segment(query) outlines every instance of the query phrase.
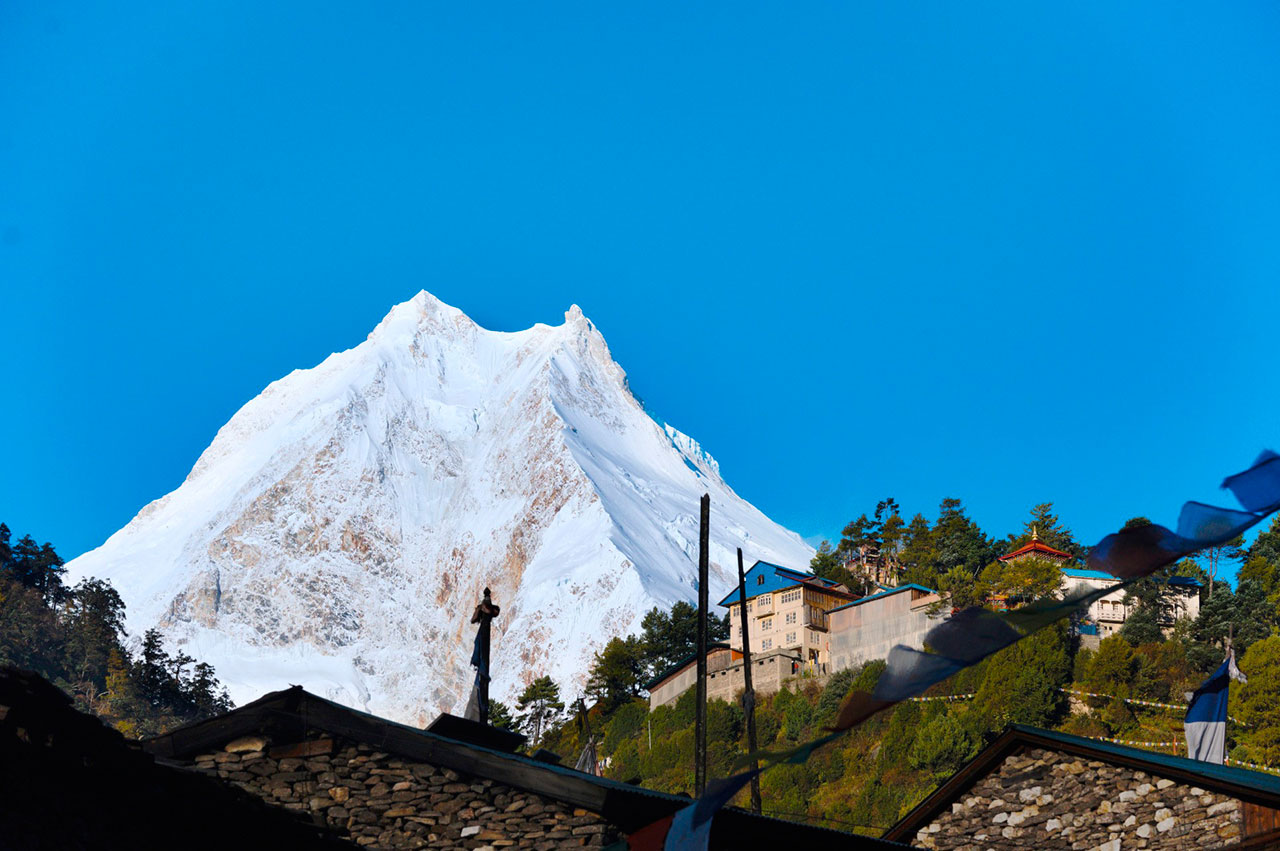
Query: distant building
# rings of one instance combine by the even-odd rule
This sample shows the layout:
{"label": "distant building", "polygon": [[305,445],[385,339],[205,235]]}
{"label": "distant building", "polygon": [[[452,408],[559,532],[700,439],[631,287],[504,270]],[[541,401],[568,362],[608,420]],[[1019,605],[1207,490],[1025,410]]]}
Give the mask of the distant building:
{"label": "distant building", "polygon": [[[1034,530],[1032,540],[1022,547],[1001,557],[999,561],[1007,563],[1029,558],[1036,558],[1057,564],[1061,572],[1061,588],[1065,591],[1081,583],[1097,590],[1117,584],[1117,578],[1105,572],[1074,567],[1075,558],[1068,553],[1052,548],[1040,541]],[[1133,608],[1124,603],[1125,591],[1115,591],[1092,603],[1089,607],[1080,630],[1087,646],[1095,646],[1098,641],[1118,632]],[[1175,621],[1181,617],[1194,618],[1199,615],[1201,583],[1192,577],[1170,577],[1167,587],[1171,597],[1171,611],[1162,618],[1161,627],[1167,632],[1171,631]],[[989,602],[997,608],[1005,608],[1013,604],[1002,595],[990,597]]]}
{"label": "distant building", "polygon": [[[782,649],[797,654],[806,665],[819,673],[828,667],[828,612],[845,603],[858,599],[846,586],[828,579],[758,560],[745,574],[746,616],[751,618],[749,633],[752,656]],[[742,650],[742,615],[739,588],[736,588],[718,604],[729,609],[730,625],[730,645]]]}
{"label": "distant building", "polygon": [[[649,694],[650,711],[660,706],[672,703],[685,691],[693,686],[696,680],[696,653],[690,655],[661,673],[644,685]],[[724,643],[713,643],[708,645],[707,666],[709,679],[729,667],[731,663],[742,658],[741,652],[731,649],[729,645]]]}
{"label": "distant building", "polygon": [[[1125,591],[1115,591],[1092,603],[1088,610],[1086,623],[1095,626],[1098,640],[1119,632],[1126,618],[1133,611],[1133,606],[1124,604]],[[1161,626],[1166,633],[1172,630],[1174,622],[1181,618],[1196,618],[1200,610],[1200,582],[1190,577],[1169,577],[1168,590],[1171,598],[1171,611],[1162,618]],[[1099,589],[1114,585],[1118,581],[1116,577],[1101,571],[1073,568],[1062,568],[1064,588],[1069,588],[1081,583]]]}
{"label": "distant building", "polygon": [[933,605],[941,599],[936,591],[919,585],[908,584],[886,590],[837,607],[828,612],[831,672],[857,667],[869,661],[886,658],[894,645],[902,644],[918,649],[923,648],[925,634],[940,621],[933,615]]}
{"label": "distant building", "polygon": [[[940,598],[936,591],[919,585],[904,585],[858,599],[839,583],[769,563],[758,562],[745,574],[750,631],[753,688],[760,694],[776,693],[787,680],[804,675],[822,677],[846,668],[855,668],[870,660],[886,658],[894,645],[901,644],[920,649],[927,631],[939,622],[933,606]],[[720,602],[730,611],[730,642],[711,645],[708,655],[707,698],[733,701],[745,687],[741,646],[741,605],[737,588]],[[691,655],[646,683],[651,709],[672,703],[696,683],[696,657]]]}
{"label": "distant building", "polygon": [[1187,759],[1015,724],[886,832],[883,839],[931,849],[1087,849],[1106,851],[1135,848],[1157,849],[1280,848],[1280,778],[1259,772]]}
{"label": "distant building", "polygon": [[[1016,550],[998,558],[998,561],[1007,564],[1028,559],[1034,559],[1060,565],[1064,565],[1074,560],[1073,555],[1048,546],[1039,540],[1037,532],[1034,527],[1031,541]],[[1012,599],[1006,594],[992,594],[987,599],[988,604],[998,611],[1006,611],[1010,608],[1028,602],[1030,600],[1016,597]]]}
{"label": "distant building", "polygon": [[1037,531],[1033,527],[1033,534],[1030,542],[1016,550],[1000,557],[998,560],[1006,563],[1015,561],[1025,558],[1037,558],[1061,564],[1074,560],[1072,555],[1063,551],[1050,547],[1039,540]]}

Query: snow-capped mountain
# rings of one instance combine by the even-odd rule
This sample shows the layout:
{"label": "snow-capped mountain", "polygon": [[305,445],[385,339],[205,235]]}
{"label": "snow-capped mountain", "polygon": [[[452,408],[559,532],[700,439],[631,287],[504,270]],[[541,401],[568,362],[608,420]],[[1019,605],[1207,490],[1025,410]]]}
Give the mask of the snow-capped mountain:
{"label": "snow-capped mountain", "polygon": [[157,625],[172,644],[213,665],[239,704],[291,683],[380,715],[422,725],[441,711],[461,711],[472,683],[470,614],[486,585],[503,611],[495,623],[494,695],[508,700],[532,677],[549,673],[572,697],[578,693],[593,652],[612,636],[636,631],[647,609],[695,597],[699,496],[712,494],[712,601],[734,586],[738,545],[748,557],[805,568],[813,549],[735,494],[697,442],[646,414],[599,332],[575,305],[562,324],[511,333],[483,330],[460,311],[424,292],[394,308],[362,344],[271,384],[224,425],[180,488],[147,506],[105,544],[69,563],[69,579],[109,578],[126,601],[131,634]]}

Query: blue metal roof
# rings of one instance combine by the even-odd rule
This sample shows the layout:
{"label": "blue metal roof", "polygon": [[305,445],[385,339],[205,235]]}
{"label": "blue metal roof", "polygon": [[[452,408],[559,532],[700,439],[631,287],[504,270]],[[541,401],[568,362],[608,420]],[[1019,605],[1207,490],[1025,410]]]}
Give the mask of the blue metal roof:
{"label": "blue metal roof", "polygon": [[934,590],[918,584],[909,583],[862,598],[831,609],[830,612],[834,612],[855,606],[909,589],[919,590],[929,594],[933,594],[938,593]]}
{"label": "blue metal roof", "polygon": [[[1070,578],[1079,578],[1102,579],[1117,582],[1121,580],[1117,577],[1103,571],[1073,568],[1063,568],[1062,574]],[[1167,579],[1168,584],[1189,587],[1201,587],[1201,583],[1193,577],[1174,576]]]}
{"label": "blue metal roof", "polygon": [[[833,589],[840,584],[831,580],[819,577],[811,573],[792,569],[758,560],[744,575],[748,599],[793,587],[805,583],[815,583]],[[724,607],[739,603],[739,589],[736,585],[733,590],[717,604]],[[757,581],[761,576],[765,577],[763,583]]]}

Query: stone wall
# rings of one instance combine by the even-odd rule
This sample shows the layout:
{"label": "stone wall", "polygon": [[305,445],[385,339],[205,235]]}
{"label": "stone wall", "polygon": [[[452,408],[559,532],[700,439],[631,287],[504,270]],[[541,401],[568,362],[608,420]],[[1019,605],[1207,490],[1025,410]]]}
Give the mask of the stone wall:
{"label": "stone wall", "polygon": [[1242,806],[1238,800],[1167,779],[1103,762],[1084,760],[1051,751],[1037,749],[1009,756],[998,770],[987,775],[933,822],[917,832],[912,846],[937,849],[1106,849],[1207,849],[1240,843],[1242,836]]}
{"label": "stone wall", "polygon": [[377,848],[532,849],[536,851],[606,845],[619,837],[618,830],[598,816],[551,799],[423,763],[407,761],[365,745],[323,739],[287,748],[267,750],[264,739],[252,737],[229,743],[226,750],[196,756],[191,764],[195,769],[221,778],[283,808],[308,812],[313,821],[362,846]]}
{"label": "stone wall", "polygon": [[[803,668],[802,660],[795,650],[776,650],[752,656],[752,685],[757,696],[779,691],[784,683],[796,677]],[[707,690],[708,700],[719,699],[733,704],[745,688],[742,659],[738,659],[730,665],[708,676]]]}
{"label": "stone wall", "polygon": [[[662,681],[649,691],[650,712],[660,706],[673,703],[687,690],[696,684],[697,665],[696,660],[687,664],[682,668]],[[714,678],[716,674],[733,664],[735,656],[742,658],[736,651],[731,651],[726,645],[709,649],[707,660],[709,678]]]}

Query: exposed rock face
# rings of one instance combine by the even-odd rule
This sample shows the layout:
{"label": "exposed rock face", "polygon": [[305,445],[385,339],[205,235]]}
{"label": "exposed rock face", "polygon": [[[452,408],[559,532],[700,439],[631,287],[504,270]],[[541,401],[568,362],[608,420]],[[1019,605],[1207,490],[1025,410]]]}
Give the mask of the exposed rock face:
{"label": "exposed rock face", "polygon": [[463,705],[471,682],[469,613],[487,585],[504,611],[495,624],[494,696],[508,698],[527,680],[546,672],[571,691],[579,688],[592,653],[613,635],[635,631],[645,610],[695,596],[698,496],[712,494],[712,595],[732,588],[737,545],[753,558],[804,568],[812,552],[798,537],[773,523],[724,484],[715,461],[688,437],[646,415],[598,331],[575,306],[559,328],[542,325],[517,333],[490,332],[425,292],[392,310],[363,344],[273,383],[224,425],[179,489],[149,505],[102,546],[69,564],[70,577],[110,579],[127,602],[131,633],[158,626],[168,641],[213,664],[238,703],[292,683],[395,720],[418,724]]}

